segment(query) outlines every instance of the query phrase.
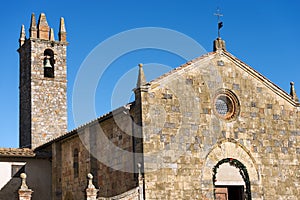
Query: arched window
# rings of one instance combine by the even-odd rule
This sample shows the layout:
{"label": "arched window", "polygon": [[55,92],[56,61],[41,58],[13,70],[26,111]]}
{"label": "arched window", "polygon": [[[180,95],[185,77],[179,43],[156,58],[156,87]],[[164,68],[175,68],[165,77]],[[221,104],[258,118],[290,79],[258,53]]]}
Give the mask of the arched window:
{"label": "arched window", "polygon": [[54,52],[50,49],[46,49],[44,52],[44,58],[43,62],[44,70],[44,77],[53,78],[54,78],[54,66],[55,62],[54,57]]}
{"label": "arched window", "polygon": [[79,174],[79,152],[77,148],[75,150],[74,148],[73,155],[73,168],[74,178],[77,178]]}

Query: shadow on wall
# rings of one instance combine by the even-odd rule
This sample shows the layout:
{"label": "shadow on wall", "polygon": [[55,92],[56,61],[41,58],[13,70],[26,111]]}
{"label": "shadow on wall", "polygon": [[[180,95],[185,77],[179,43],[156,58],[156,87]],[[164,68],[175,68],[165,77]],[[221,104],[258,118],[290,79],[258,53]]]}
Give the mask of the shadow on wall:
{"label": "shadow on wall", "polygon": [[[1,162],[11,162],[12,160],[15,162],[25,162],[26,164],[16,172],[12,178],[4,185],[0,191],[0,200],[13,200],[18,199],[18,191],[21,185],[20,174],[25,172],[28,176],[27,181],[28,186],[34,191],[32,194],[32,200],[51,200],[51,163],[49,159],[38,159],[21,159],[20,160],[8,159]],[[1,176],[0,179],[1,181]]]}
{"label": "shadow on wall", "polygon": [[20,187],[21,183],[20,174],[24,172],[25,166],[23,166],[9,181],[6,185],[1,188],[0,193],[0,200],[18,200],[18,191]]}

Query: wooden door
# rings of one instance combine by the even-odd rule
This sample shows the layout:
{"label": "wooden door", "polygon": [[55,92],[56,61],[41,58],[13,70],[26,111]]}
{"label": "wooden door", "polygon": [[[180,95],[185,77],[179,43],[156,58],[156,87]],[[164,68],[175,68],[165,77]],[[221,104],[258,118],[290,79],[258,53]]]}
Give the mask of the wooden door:
{"label": "wooden door", "polygon": [[217,187],[216,186],[215,191],[216,200],[228,200],[228,188],[226,187]]}

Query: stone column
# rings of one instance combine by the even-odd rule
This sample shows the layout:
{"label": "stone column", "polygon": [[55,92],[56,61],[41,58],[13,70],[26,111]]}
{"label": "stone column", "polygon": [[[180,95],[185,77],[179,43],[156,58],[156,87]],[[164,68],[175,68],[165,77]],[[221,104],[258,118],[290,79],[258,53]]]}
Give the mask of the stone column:
{"label": "stone column", "polygon": [[23,172],[20,176],[22,180],[22,183],[20,188],[18,192],[19,194],[19,200],[31,200],[31,195],[33,191],[30,189],[28,187],[26,183],[26,179],[27,175],[24,173]]}
{"label": "stone column", "polygon": [[87,176],[88,178],[88,186],[86,190],[86,200],[97,200],[97,194],[99,190],[95,188],[95,187],[92,182],[93,176],[90,172]]}

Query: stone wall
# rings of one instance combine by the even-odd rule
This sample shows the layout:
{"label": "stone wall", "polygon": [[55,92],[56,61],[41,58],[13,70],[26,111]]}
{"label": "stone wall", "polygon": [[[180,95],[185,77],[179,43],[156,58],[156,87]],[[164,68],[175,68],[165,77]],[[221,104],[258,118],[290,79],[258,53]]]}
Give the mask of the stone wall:
{"label": "stone wall", "polygon": [[[66,92],[67,86],[66,75],[67,77],[66,56],[67,41],[56,41],[52,38],[41,38],[31,35],[31,37],[20,44],[19,52],[20,56],[20,147],[29,147],[34,148],[50,140],[63,134],[67,131],[67,94]],[[46,56],[50,52],[52,56],[51,64],[54,69],[54,78],[45,77],[44,68]],[[47,29],[49,29],[46,21],[45,15],[41,15],[45,23]],[[31,25],[35,24],[35,18],[32,22]]]}
{"label": "stone wall", "polygon": [[[268,80],[229,54],[220,52],[215,52],[193,61],[151,82],[148,91],[142,92],[142,110],[145,163],[145,185],[146,199],[213,199],[214,186],[213,179],[213,168],[223,159],[230,158],[238,160],[245,166],[248,172],[251,185],[251,193],[252,199],[297,199],[299,195],[299,176],[298,169],[300,151],[299,138],[300,125],[298,121],[300,116],[297,105],[289,96]],[[215,98],[220,91],[233,93],[237,98],[238,102],[234,105],[234,113],[229,118],[217,113]]]}
{"label": "stone wall", "polygon": [[[53,177],[57,180],[53,180],[53,190],[54,199],[64,199],[69,198],[80,199],[84,199],[84,191],[86,187],[86,176],[90,171],[94,176],[94,184],[99,190],[99,196],[104,197],[109,197],[121,194],[137,186],[137,176],[133,173],[134,169],[134,160],[131,153],[125,154],[123,152],[133,152],[133,140],[131,132],[132,126],[130,115],[126,114],[127,110],[122,108],[117,111],[99,118],[69,133],[69,136],[65,139],[52,144],[53,168]],[[78,176],[75,175],[74,154],[74,149],[78,149],[78,167],[79,171]],[[110,150],[109,146],[115,148]]]}

